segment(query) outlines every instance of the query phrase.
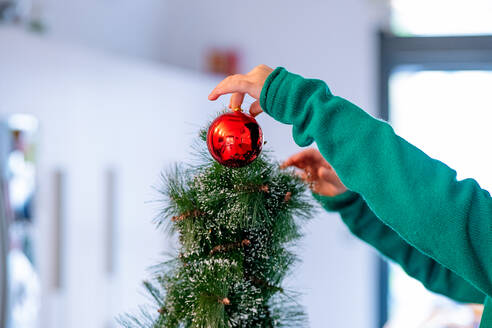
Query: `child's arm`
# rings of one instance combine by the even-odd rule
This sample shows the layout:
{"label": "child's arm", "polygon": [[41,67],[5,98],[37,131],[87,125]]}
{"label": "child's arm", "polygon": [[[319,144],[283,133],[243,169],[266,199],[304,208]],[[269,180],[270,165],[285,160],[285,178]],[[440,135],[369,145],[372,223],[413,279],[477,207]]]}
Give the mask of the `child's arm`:
{"label": "child's arm", "polygon": [[282,167],[295,167],[301,170],[298,175],[309,184],[314,196],[327,211],[338,211],[341,215],[343,221],[356,236],[373,246],[383,254],[400,265],[409,275],[422,282],[424,286],[430,290],[447,296],[461,302],[482,303],[486,296],[465,280],[408,244],[395,232],[381,221],[377,217],[367,205],[360,195],[347,189],[343,184],[335,171],[316,149],[309,148],[289,157],[282,165]]}
{"label": "child's arm", "polygon": [[326,210],[339,212],[344,222],[353,234],[374,247],[381,253],[401,266],[408,275],[418,280],[429,290],[449,297],[459,302],[483,304],[486,296],[465,280],[408,244],[395,232],[376,217],[359,194],[349,191],[334,197],[321,196],[317,194],[313,194]]}
{"label": "child's arm", "polygon": [[263,86],[260,100],[262,109],[276,119],[284,123],[293,125],[293,135],[297,145],[306,146],[316,141],[322,154],[332,164],[345,186],[363,196],[369,206],[383,222],[389,226],[411,245],[467,280],[485,294],[492,295],[492,199],[487,191],[481,189],[477,182],[471,179],[457,181],[455,172],[444,164],[431,158],[395,134],[391,126],[372,117],[350,102],[332,95],[324,82],[318,80],[306,79],[278,67],[267,79]]}

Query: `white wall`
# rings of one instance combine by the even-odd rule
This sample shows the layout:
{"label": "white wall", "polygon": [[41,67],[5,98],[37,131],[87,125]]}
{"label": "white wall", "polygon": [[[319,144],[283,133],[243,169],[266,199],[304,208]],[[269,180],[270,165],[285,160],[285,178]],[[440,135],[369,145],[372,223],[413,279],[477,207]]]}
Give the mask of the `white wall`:
{"label": "white wall", "polygon": [[41,18],[45,21],[48,33],[57,38],[68,42],[81,44],[117,53],[151,59],[158,59],[156,55],[162,51],[163,35],[167,18],[166,11],[167,1],[163,0],[72,0],[68,1],[62,0],[32,0],[40,9]]}
{"label": "white wall", "polygon": [[171,0],[167,3],[166,12],[164,45],[160,56],[164,61],[186,67],[199,69],[204,65],[203,57],[207,49],[212,46],[237,48],[243,55],[242,71],[246,71],[261,63],[273,66],[284,66],[290,70],[307,76],[320,78],[328,82],[337,94],[349,98],[374,113],[374,93],[376,62],[375,46],[377,29],[384,24],[387,0],[313,0],[309,1],[281,0],[264,1],[260,0],[240,1],[217,0],[205,1],[193,0],[185,1]]}

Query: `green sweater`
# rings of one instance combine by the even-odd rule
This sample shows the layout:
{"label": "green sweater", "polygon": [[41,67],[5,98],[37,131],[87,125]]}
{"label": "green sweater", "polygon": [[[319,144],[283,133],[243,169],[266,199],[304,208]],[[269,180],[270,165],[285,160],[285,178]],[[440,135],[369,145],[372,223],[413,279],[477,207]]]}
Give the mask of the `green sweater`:
{"label": "green sweater", "polygon": [[457,181],[456,172],[441,162],[433,159],[395,134],[390,125],[372,117],[350,102],[332,95],[325,83],[319,80],[305,79],[278,67],[267,79],[261,94],[260,102],[264,111],[280,122],[293,125],[293,138],[299,146],[307,146],[316,141],[321,153],[334,168],[344,184],[352,191],[334,198],[317,196],[326,209],[340,211],[345,222],[354,233],[402,266],[405,271],[422,282],[427,288],[462,302],[485,303],[485,309],[480,327],[492,327],[492,198],[475,180],[469,179]]}

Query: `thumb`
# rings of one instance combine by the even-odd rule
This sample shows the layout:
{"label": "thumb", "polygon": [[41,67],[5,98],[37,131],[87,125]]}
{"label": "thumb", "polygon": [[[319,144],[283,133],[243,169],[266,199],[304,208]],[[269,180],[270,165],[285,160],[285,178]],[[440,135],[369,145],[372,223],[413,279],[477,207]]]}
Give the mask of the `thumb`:
{"label": "thumb", "polygon": [[263,111],[260,105],[259,101],[255,101],[250,107],[249,111],[252,116],[254,117],[261,113]]}
{"label": "thumb", "polygon": [[318,169],[318,176],[322,179],[327,181],[332,182],[336,181],[338,178],[334,170],[332,170],[326,167],[323,166]]}

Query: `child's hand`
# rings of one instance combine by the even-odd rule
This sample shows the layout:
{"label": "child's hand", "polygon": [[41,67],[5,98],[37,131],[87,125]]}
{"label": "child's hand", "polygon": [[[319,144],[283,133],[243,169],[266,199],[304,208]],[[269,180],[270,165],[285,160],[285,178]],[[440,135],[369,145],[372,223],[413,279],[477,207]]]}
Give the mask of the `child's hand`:
{"label": "child's hand", "polygon": [[310,148],[292,156],[282,164],[282,168],[293,166],[303,170],[305,172],[300,173],[301,178],[309,184],[313,192],[326,196],[332,197],[341,194],[347,190],[331,166],[322,156],[318,150]]}
{"label": "child's hand", "polygon": [[251,106],[249,110],[251,115],[255,116],[262,112],[259,101],[261,91],[266,79],[273,70],[273,69],[265,65],[259,65],[245,75],[241,74],[231,75],[218,84],[208,97],[209,100],[217,100],[221,95],[232,93],[230,100],[229,108],[233,109],[241,107],[245,94],[248,94],[256,100]]}

